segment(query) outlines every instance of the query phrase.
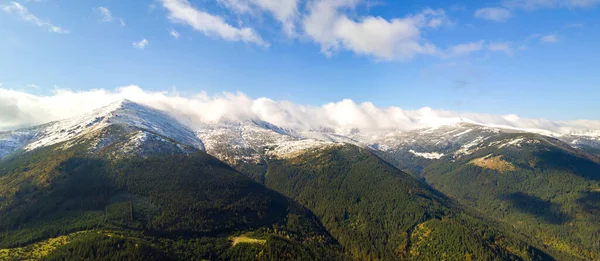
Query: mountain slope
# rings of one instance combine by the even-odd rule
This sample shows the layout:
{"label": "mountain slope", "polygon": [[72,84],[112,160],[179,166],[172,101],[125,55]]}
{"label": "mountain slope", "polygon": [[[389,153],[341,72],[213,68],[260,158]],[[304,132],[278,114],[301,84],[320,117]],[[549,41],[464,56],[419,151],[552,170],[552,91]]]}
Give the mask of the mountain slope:
{"label": "mountain slope", "polygon": [[[171,131],[176,122],[152,118],[137,120],[127,115],[156,114],[144,107],[129,103],[108,113],[111,117],[92,122],[100,122],[63,141],[33,148],[24,148],[0,160],[0,249],[26,246],[45,239],[69,235],[71,242],[57,248],[51,254],[44,257],[50,260],[61,260],[73,258],[73,252],[86,258],[98,259],[101,252],[105,259],[143,256],[149,258],[185,260],[221,258],[226,259],[279,259],[284,258],[333,260],[342,258],[337,245],[310,211],[291,200],[255,182],[199,149],[198,138],[190,139],[187,132]],[[237,238],[249,238],[251,243],[233,244]],[[91,122],[84,117],[69,122]],[[83,231],[84,236],[71,233]],[[117,252],[115,246],[125,246]],[[51,137],[45,134],[36,137]],[[92,126],[78,124],[70,126]]]}
{"label": "mountain slope", "polygon": [[461,260],[469,256],[475,260],[535,260],[552,259],[542,252],[524,242],[516,235],[503,232],[479,217],[469,214],[443,195],[423,183],[391,166],[368,151],[352,145],[333,144],[300,151],[292,155],[277,154],[266,159],[265,185],[299,202],[314,212],[334,238],[343,246],[346,252],[360,260],[389,260],[402,259],[413,260],[436,259],[440,256],[444,256],[449,260]]}
{"label": "mountain slope", "polygon": [[282,156],[286,157],[322,146],[327,145],[333,145],[338,144],[333,141],[308,138],[297,132],[281,128],[265,122],[248,120],[242,121],[236,121],[228,120],[201,126],[197,133],[198,137],[205,142],[207,152],[234,167],[259,182],[264,182],[264,175],[266,174],[267,162],[270,158]]}
{"label": "mountain slope", "polygon": [[485,149],[465,158],[452,162],[442,160],[429,165],[423,170],[422,175],[433,186],[469,205],[525,232],[556,251],[571,255],[581,260],[600,258],[600,228],[599,224],[600,210],[597,205],[598,193],[600,189],[600,165],[585,156],[547,142],[542,139],[539,143],[510,148],[496,149]]}
{"label": "mountain slope", "polygon": [[[365,142],[373,147],[378,154],[398,166],[416,174],[428,163],[439,159],[456,160],[486,148],[499,149],[514,147],[518,148],[527,143],[538,143],[540,139],[550,141],[561,147],[570,148],[573,153],[587,152],[593,154],[595,148],[600,148],[600,142],[593,136],[547,134],[552,136],[547,136],[518,129],[503,128],[467,123],[442,126],[435,128],[424,129],[407,132],[390,132]],[[565,142],[559,144],[559,141]]]}
{"label": "mountain slope", "polygon": [[379,154],[386,159],[424,179],[430,184],[444,193],[481,212],[523,232],[539,245],[546,245],[558,258],[568,260],[588,260],[600,257],[599,225],[600,209],[596,204],[600,187],[600,166],[596,157],[576,147],[565,137],[554,138],[526,132],[485,127],[468,124],[463,124],[435,129],[417,131],[393,136],[381,142]]}
{"label": "mountain slope", "polygon": [[[127,100],[123,100],[79,116],[30,128],[0,133],[0,159],[12,153],[19,151],[27,151],[68,141],[78,140],[88,135],[102,130],[110,125],[119,125],[138,129],[143,133],[136,137],[140,140],[146,138],[143,134],[148,132],[196,149],[204,150],[203,144],[190,129],[180,123],[170,116],[162,112]],[[72,142],[66,142],[65,147],[73,146]],[[99,146],[102,146],[102,140],[96,140]]]}

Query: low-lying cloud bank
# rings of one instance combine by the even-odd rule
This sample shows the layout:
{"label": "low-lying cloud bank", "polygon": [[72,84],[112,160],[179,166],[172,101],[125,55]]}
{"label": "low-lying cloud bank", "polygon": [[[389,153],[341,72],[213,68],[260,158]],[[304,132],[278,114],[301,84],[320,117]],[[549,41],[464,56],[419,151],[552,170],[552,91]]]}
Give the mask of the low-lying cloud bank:
{"label": "low-lying cloud bank", "polygon": [[146,91],[136,85],[132,85],[112,90],[99,89],[86,91],[55,90],[51,96],[38,96],[19,91],[0,88],[0,131],[31,126],[75,116],[123,99],[127,99],[168,112],[193,128],[199,128],[204,123],[210,123],[225,119],[259,119],[282,127],[306,130],[328,128],[342,132],[355,128],[368,132],[395,129],[404,131],[467,121],[471,121],[486,124],[543,130],[558,133],[568,133],[573,131],[600,130],[600,121],[590,121],[586,120],[562,122],[539,119],[522,119],[515,115],[498,115],[471,113],[463,113],[441,110],[436,110],[426,107],[416,110],[404,110],[398,107],[380,108],[369,102],[358,104],[348,99],[316,107],[300,105],[285,101],[276,101],[266,98],[253,99],[242,93],[226,93],[210,96],[203,92],[190,96],[182,96],[174,92],[156,92]]}

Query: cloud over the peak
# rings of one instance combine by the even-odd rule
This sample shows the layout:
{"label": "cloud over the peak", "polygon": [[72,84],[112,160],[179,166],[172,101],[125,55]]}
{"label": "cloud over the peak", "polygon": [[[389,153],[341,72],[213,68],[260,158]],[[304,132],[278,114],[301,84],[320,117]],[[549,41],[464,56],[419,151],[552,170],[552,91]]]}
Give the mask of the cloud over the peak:
{"label": "cloud over the peak", "polygon": [[259,34],[253,29],[249,27],[235,27],[225,21],[222,17],[199,10],[192,6],[188,0],[162,0],[162,5],[169,11],[168,18],[173,22],[188,25],[194,29],[208,36],[215,36],[230,41],[239,41],[249,43],[253,43],[265,47],[270,46],[267,42],[263,40]]}
{"label": "cloud over the peak", "polygon": [[434,109],[427,107],[416,110],[406,110],[395,106],[383,108],[369,102],[359,103],[347,99],[318,106],[310,106],[297,104],[287,101],[277,101],[267,98],[253,99],[242,93],[226,93],[210,96],[203,92],[183,96],[175,92],[160,92],[146,91],[135,85],[110,90],[98,89],[78,92],[58,89],[48,96],[39,96],[17,91],[0,88],[0,130],[31,126],[71,117],[123,99],[127,99],[168,112],[194,128],[201,128],[203,123],[215,122],[224,119],[259,119],[282,127],[309,130],[328,128],[342,132],[355,128],[368,132],[375,132],[389,130],[408,130],[457,123],[467,119],[476,122],[522,128],[531,128],[561,133],[565,133],[573,130],[600,129],[600,121],[586,121],[558,122],[540,119],[524,119],[514,115],[496,115],[476,113],[463,113]]}

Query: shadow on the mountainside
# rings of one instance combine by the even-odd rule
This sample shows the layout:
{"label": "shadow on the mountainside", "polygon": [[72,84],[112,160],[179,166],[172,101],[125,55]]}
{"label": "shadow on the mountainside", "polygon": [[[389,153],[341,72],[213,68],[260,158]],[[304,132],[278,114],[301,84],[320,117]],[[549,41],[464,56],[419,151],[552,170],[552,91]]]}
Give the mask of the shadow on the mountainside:
{"label": "shadow on the mountainside", "polygon": [[600,164],[582,156],[572,154],[562,150],[555,149],[551,150],[538,152],[535,156],[542,160],[538,164],[538,167],[553,169],[571,172],[578,176],[592,180],[600,180]]}
{"label": "shadow on the mountainside", "polygon": [[583,197],[577,200],[577,202],[582,208],[599,222],[600,222],[600,191],[589,191],[591,192],[586,192]]}
{"label": "shadow on the mountainside", "polygon": [[560,210],[560,205],[547,201],[541,199],[537,197],[520,192],[503,195],[502,199],[507,201],[511,203],[513,207],[522,212],[527,213],[533,215],[547,223],[554,224],[562,224],[571,220],[570,216]]}

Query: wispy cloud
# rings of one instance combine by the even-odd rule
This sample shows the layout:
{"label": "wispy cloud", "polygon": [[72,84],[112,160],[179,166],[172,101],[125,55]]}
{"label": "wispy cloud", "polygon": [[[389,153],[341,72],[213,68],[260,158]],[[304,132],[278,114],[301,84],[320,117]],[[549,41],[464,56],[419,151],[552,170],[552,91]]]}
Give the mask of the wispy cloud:
{"label": "wispy cloud", "polygon": [[515,52],[514,51],[510,42],[492,42],[488,44],[488,50],[494,52],[503,52],[507,55],[511,55]]}
{"label": "wispy cloud", "polygon": [[227,23],[222,17],[210,14],[206,12],[197,9],[192,6],[188,0],[162,0],[163,6],[169,11],[168,18],[173,22],[189,25],[196,30],[201,32],[209,36],[216,36],[229,41],[239,41],[249,43],[253,43],[268,48],[269,44],[261,38],[259,34],[254,29],[247,27],[243,27],[237,28]]}
{"label": "wispy cloud", "polygon": [[489,20],[497,22],[503,22],[507,20],[511,17],[511,13],[509,10],[502,8],[482,8],[476,10],[474,15],[477,19],[478,18]]}
{"label": "wispy cloud", "polygon": [[169,34],[176,39],[178,39],[180,36],[179,32],[178,32],[172,28],[167,29],[169,30]]}
{"label": "wispy cloud", "polygon": [[510,8],[520,9],[533,10],[545,8],[590,8],[600,4],[600,0],[504,0],[503,3],[506,6]]}
{"label": "wispy cloud", "polygon": [[368,16],[355,19],[344,14],[342,10],[355,7],[357,1],[351,0],[342,0],[340,1],[314,1],[309,7],[309,12],[304,18],[302,22],[305,35],[321,46],[321,52],[328,56],[338,51],[343,50],[351,51],[357,54],[374,57],[378,60],[409,60],[418,55],[437,55],[438,51],[435,45],[428,42],[421,37],[422,31],[428,29],[433,29],[450,23],[443,10],[427,9],[419,13],[401,18],[396,18],[388,20],[381,17]]}
{"label": "wispy cloud", "polygon": [[514,51],[510,42],[491,42],[487,43],[483,40],[479,40],[479,41],[461,44],[454,45],[448,48],[441,56],[441,57],[446,59],[469,55],[469,54],[477,52],[486,50],[492,52],[503,52],[508,55],[513,55]]}
{"label": "wispy cloud", "polygon": [[108,22],[118,21],[121,26],[125,26],[126,24],[124,20],[125,19],[114,17],[112,13],[108,8],[100,6],[101,7],[98,7],[94,8],[94,11],[101,16],[101,22]]}
{"label": "wispy cloud", "polygon": [[283,30],[287,35],[295,35],[295,29],[299,14],[298,7],[299,0],[216,0],[227,8],[241,14],[248,13],[254,14],[260,12],[265,12],[269,13],[282,24]]}
{"label": "wispy cloud", "polygon": [[546,43],[555,43],[559,41],[559,40],[557,36],[553,34],[549,34],[549,35],[542,36],[540,39],[541,42]]}
{"label": "wispy cloud", "polygon": [[132,44],[135,48],[142,49],[146,48],[149,43],[147,39],[142,39],[142,40],[137,42],[133,42]]}
{"label": "wispy cloud", "polygon": [[137,86],[127,86],[112,90],[99,89],[84,91],[75,91],[56,89],[51,96],[39,96],[28,93],[0,88],[0,129],[30,126],[74,116],[125,98],[168,112],[196,128],[200,128],[202,124],[227,119],[260,119],[282,127],[306,130],[326,128],[330,128],[341,133],[356,127],[362,131],[410,130],[460,122],[461,118],[487,124],[503,125],[521,128],[534,128],[563,133],[578,129],[600,129],[600,121],[559,122],[540,119],[525,119],[515,115],[497,115],[477,113],[465,113],[434,109],[426,107],[415,110],[406,110],[396,106],[380,107],[370,102],[357,103],[349,99],[329,103],[319,106],[312,106],[297,104],[287,101],[278,101],[263,97],[254,99],[242,93],[224,93],[210,96],[203,92],[184,96],[175,92],[147,91]]}
{"label": "wispy cloud", "polygon": [[100,20],[104,22],[109,22],[113,21],[113,17],[111,12],[108,8],[104,7],[98,7],[94,9],[94,10],[101,15],[102,19]]}
{"label": "wispy cloud", "polygon": [[483,40],[479,40],[479,41],[461,44],[451,46],[442,56],[442,57],[447,58],[452,58],[467,55],[474,52],[480,51],[484,49],[485,41]]}
{"label": "wispy cloud", "polygon": [[65,29],[55,25],[50,22],[47,22],[42,20],[33,14],[30,13],[26,7],[19,3],[15,2],[11,2],[10,4],[2,6],[1,9],[5,12],[10,14],[14,13],[18,15],[22,19],[29,22],[34,24],[39,27],[46,28],[49,32],[66,34],[70,32]]}

